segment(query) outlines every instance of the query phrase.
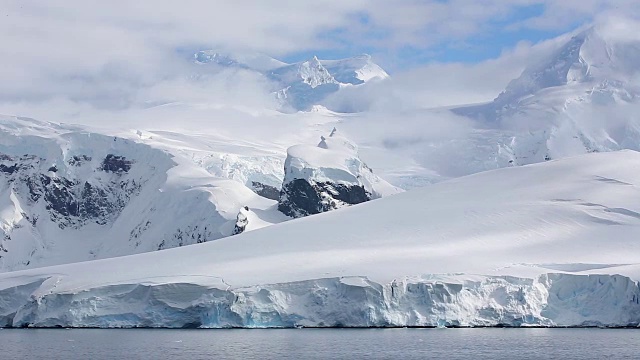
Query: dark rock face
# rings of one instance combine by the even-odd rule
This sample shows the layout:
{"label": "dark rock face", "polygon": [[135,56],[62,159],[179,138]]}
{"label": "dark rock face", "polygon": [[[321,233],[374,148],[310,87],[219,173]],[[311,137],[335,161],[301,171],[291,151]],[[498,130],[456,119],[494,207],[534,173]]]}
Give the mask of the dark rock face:
{"label": "dark rock face", "polygon": [[10,175],[18,171],[18,167],[17,164],[16,164],[9,166],[8,166],[4,164],[0,164],[0,172],[2,172]]}
{"label": "dark rock face", "polygon": [[327,182],[310,183],[303,179],[296,179],[284,185],[280,193],[278,210],[286,215],[297,218],[320,213],[336,209],[345,205],[352,205],[357,204],[371,200],[371,194],[368,193],[363,186],[352,186]]}
{"label": "dark rock face", "polygon": [[254,192],[260,196],[273,200],[279,200],[280,190],[275,187],[268,185],[263,184],[259,182],[253,181],[252,180],[251,187]]}
{"label": "dark rock face", "polygon": [[112,154],[108,154],[102,163],[101,170],[108,172],[128,172],[131,168],[132,162],[128,160],[122,156],[117,156]]}
{"label": "dark rock face", "polygon": [[246,228],[246,225],[243,226],[241,225],[236,224],[232,233],[232,235],[237,235],[243,233]]}
{"label": "dark rock face", "polygon": [[[38,203],[43,203],[51,218],[60,228],[72,227],[77,228],[91,222],[104,225],[118,216],[131,197],[136,195],[143,186],[139,181],[121,176],[132,167],[132,162],[120,156],[108,155],[102,163],[100,168],[93,171],[115,172],[116,176],[107,181],[93,183],[57,175],[58,168],[44,166],[46,160],[33,156],[25,156],[18,158],[12,158],[4,154],[0,161],[0,179],[4,178],[21,197],[34,206]],[[84,156],[73,156],[67,163],[71,166],[77,167],[88,165],[92,158]]]}
{"label": "dark rock face", "polygon": [[241,209],[237,216],[237,218],[232,235],[236,235],[240,234],[244,232],[248,224],[248,220],[247,213],[249,212],[249,208],[246,206],[242,209]]}
{"label": "dark rock face", "polygon": [[68,160],[68,164],[74,166],[82,166],[84,163],[89,162],[93,159],[92,158],[86,155],[82,155],[78,156],[72,156],[72,158]]}
{"label": "dark rock face", "polygon": [[167,244],[173,244],[177,243],[177,246],[181,247],[185,245],[199,243],[203,243],[210,239],[214,236],[212,230],[205,226],[193,225],[195,226],[188,226],[185,228],[178,228],[175,233],[163,239],[157,247],[157,250],[163,250],[167,248]]}

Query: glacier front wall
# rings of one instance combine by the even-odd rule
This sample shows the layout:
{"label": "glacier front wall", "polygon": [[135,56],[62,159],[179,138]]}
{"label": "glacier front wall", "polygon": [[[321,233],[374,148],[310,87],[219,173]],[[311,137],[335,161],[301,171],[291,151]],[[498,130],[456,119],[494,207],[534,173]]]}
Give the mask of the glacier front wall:
{"label": "glacier front wall", "polygon": [[536,326],[570,326],[637,327],[640,322],[640,285],[629,278],[618,275],[592,275],[546,274],[533,279],[504,276],[467,276],[467,281],[448,280],[403,279],[382,285],[361,277],[330,278],[234,289],[226,288],[222,279],[219,286],[205,286],[193,283],[139,284],[116,284],[62,293],[55,292],[55,285],[61,279],[49,278],[30,279],[21,284],[0,290],[0,327],[92,327],[111,328],[128,327],[217,328],[243,327],[256,328],[283,327],[415,327]]}

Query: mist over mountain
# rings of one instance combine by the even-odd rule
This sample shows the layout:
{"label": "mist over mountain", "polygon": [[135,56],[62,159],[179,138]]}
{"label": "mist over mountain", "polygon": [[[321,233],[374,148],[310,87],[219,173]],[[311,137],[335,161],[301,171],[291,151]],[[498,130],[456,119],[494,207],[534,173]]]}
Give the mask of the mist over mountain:
{"label": "mist over mountain", "polygon": [[[0,143],[0,326],[149,326],[172,327],[415,326],[637,326],[640,321],[640,278],[637,240],[640,213],[636,174],[640,161],[640,22],[612,15],[538,41],[513,44],[494,57],[471,63],[446,59],[404,68],[404,61],[385,69],[394,56],[416,57],[418,32],[404,30],[414,20],[410,12],[332,16],[342,7],[358,7],[350,2],[299,20],[279,19],[290,25],[286,39],[269,36],[274,26],[251,28],[245,34],[219,29],[225,39],[207,42],[205,29],[218,38],[209,21],[172,38],[168,18],[141,25],[134,11],[126,25],[156,30],[131,42],[104,29],[123,45],[94,53],[77,45],[75,57],[42,50],[50,58],[23,57],[36,71],[30,74],[6,59],[7,69],[16,69],[16,81],[4,81],[0,91]],[[464,34],[478,28],[452,27],[448,53],[466,45],[455,40],[480,41]],[[471,6],[477,16],[498,16]],[[433,31],[434,44],[441,44],[440,31]],[[428,8],[437,22],[440,7]],[[0,79],[11,79],[9,71],[0,70]],[[351,36],[361,36],[362,45],[355,46]],[[371,33],[369,25],[388,24]],[[514,26],[514,37],[528,33]],[[370,48],[375,52],[352,56]]]}
{"label": "mist over mountain", "polygon": [[[509,147],[514,156],[513,161],[518,164],[536,162],[543,159],[558,158],[591,152],[612,151],[623,149],[639,150],[638,140],[640,136],[637,113],[640,93],[640,67],[636,60],[640,55],[640,38],[618,29],[610,22],[588,28],[575,35],[543,61],[525,69],[521,76],[513,80],[492,102],[481,105],[453,109],[454,113],[476,119],[479,127],[520,132]],[[525,153],[516,154],[527,147],[531,148]],[[532,143],[538,143],[539,147],[532,147]],[[528,135],[521,133],[528,131]]]}
{"label": "mist over mountain", "polygon": [[320,60],[315,56],[308,60],[298,63],[288,64],[261,54],[228,54],[217,52],[213,50],[198,51],[194,56],[196,63],[202,65],[215,65],[225,68],[245,69],[259,74],[273,83],[272,89],[285,111],[311,110],[312,106],[322,104],[327,97],[345,87],[358,89],[360,85],[372,80],[382,80],[390,77],[383,69],[372,61],[371,56],[364,54],[351,58],[336,60]]}

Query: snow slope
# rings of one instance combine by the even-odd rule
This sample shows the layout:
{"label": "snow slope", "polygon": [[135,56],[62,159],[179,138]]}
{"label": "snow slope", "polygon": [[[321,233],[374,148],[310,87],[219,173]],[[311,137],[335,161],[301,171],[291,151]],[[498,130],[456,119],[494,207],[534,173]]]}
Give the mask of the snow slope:
{"label": "snow slope", "polygon": [[[339,118],[329,112],[299,113],[293,123],[287,113],[265,118],[254,116],[238,125],[238,130],[225,118],[210,120],[198,131],[177,129],[173,123],[165,127],[158,124],[159,129],[133,129],[115,126],[101,129],[89,126],[56,124],[24,118],[0,117],[0,264],[0,271],[9,271],[153,251],[219,239],[233,234],[238,212],[248,205],[247,224],[242,231],[249,231],[291,219],[277,210],[283,178],[287,147],[297,142],[317,141],[320,133],[327,134]],[[366,172],[359,176],[374,198],[399,191],[377,176]],[[352,154],[348,158],[352,171],[361,172],[364,163]],[[126,168],[119,171],[118,164]]]}
{"label": "snow slope", "polygon": [[637,325],[640,321],[640,244],[636,241],[640,233],[640,197],[638,177],[640,170],[640,152],[624,151],[586,155],[538,164],[480,173],[363,204],[281,224],[213,242],[151,253],[0,274],[0,312],[5,326],[164,326],[168,327],[363,326],[440,326],[543,325],[547,326],[616,325]]}
{"label": "snow slope", "polygon": [[[23,118],[1,117],[0,123],[0,271],[12,270],[132,254],[210,241],[232,234],[238,211],[243,206],[250,206],[248,231],[286,220],[276,209],[276,201],[261,197],[231,176],[216,176],[191,158],[197,152],[175,143],[175,138],[142,132],[114,134],[92,131],[87,127],[60,125]],[[250,175],[244,181],[261,179],[267,183],[269,173],[264,170],[261,177]],[[217,153],[200,150],[210,156]],[[268,168],[269,162],[264,162],[263,168]]]}

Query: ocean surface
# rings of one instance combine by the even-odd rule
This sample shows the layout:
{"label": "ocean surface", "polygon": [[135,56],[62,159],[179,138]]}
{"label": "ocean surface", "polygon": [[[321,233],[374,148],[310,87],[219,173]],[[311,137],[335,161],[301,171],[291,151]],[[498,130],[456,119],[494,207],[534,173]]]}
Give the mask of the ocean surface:
{"label": "ocean surface", "polygon": [[42,330],[34,329],[0,329],[0,359],[244,359],[455,359],[640,359],[640,329],[403,329],[301,329],[239,330],[167,330],[133,329],[129,330],[69,329]]}

